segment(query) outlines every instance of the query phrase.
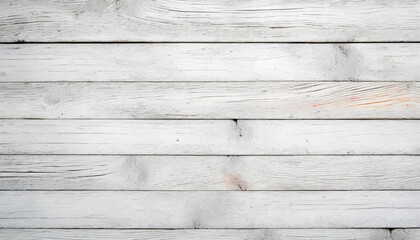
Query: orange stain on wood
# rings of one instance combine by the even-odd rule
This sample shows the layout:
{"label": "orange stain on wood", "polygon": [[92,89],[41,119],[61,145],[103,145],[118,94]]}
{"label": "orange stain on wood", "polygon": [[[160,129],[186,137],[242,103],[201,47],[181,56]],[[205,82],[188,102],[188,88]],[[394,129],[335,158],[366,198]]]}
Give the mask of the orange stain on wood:
{"label": "orange stain on wood", "polygon": [[350,105],[347,106],[350,107],[376,107],[374,108],[389,107],[398,104],[400,104],[407,107],[411,105],[409,104],[403,104],[411,100],[410,97],[403,97],[401,98],[396,98],[378,101],[369,102],[356,104]]}
{"label": "orange stain on wood", "polygon": [[389,102],[395,101],[394,99],[390,99],[388,100],[378,101],[366,103],[357,104],[360,106],[368,105],[377,104]]}
{"label": "orange stain on wood", "polygon": [[399,87],[401,88],[395,88],[384,91],[380,91],[375,94],[370,93],[369,91],[358,94],[348,96],[344,96],[339,98],[331,99],[325,102],[312,104],[312,107],[318,107],[326,105],[343,105],[347,107],[354,108],[360,107],[361,108],[381,108],[394,106],[399,105],[402,107],[408,107],[412,106],[411,101],[413,101],[412,96],[409,96],[408,89]]}

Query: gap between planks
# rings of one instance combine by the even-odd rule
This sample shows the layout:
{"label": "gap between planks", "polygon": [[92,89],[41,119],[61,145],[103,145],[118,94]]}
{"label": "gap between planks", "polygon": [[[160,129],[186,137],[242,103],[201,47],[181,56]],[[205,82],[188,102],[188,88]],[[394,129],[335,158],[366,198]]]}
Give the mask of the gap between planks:
{"label": "gap between planks", "polygon": [[329,42],[325,41],[321,42],[308,42],[300,41],[302,42],[297,41],[293,42],[243,42],[237,41],[239,42],[230,41],[232,42],[213,41],[209,42],[201,41],[200,42],[194,41],[175,41],[177,42],[163,41],[159,42],[159,41],[102,41],[85,41],[87,42],[79,41],[72,41],[68,42],[64,41],[39,42],[33,41],[19,41],[15,42],[0,42],[0,44],[6,44],[4,45],[11,44],[19,45],[28,44],[47,44],[45,45],[52,44],[279,44],[279,45],[283,44],[287,45],[288,44],[415,44],[420,43],[420,41],[364,41],[342,42],[333,41]]}
{"label": "gap between planks", "polygon": [[[223,122],[230,121],[236,122],[239,121],[262,121],[260,122],[269,121],[306,121],[310,122],[313,121],[415,121],[420,119],[418,118],[362,118],[347,118],[343,119],[339,118],[311,119],[305,119],[275,118],[271,119],[249,118],[242,119],[236,118],[208,118],[194,119],[162,118],[106,118],[50,118],[0,118],[0,121],[28,121],[32,120],[37,121],[112,121],[150,121],[166,121],[170,122],[183,121],[225,121]],[[275,155],[283,155],[281,154],[272,154]],[[225,154],[228,155],[235,155],[233,154]],[[319,154],[322,155],[329,155],[327,154]],[[335,155],[341,155],[339,154],[332,154]],[[289,153],[285,155],[290,155]],[[300,153],[296,155],[301,155]],[[307,155],[312,155],[311,153]]]}
{"label": "gap between planks", "polygon": [[272,193],[279,192],[309,192],[307,193],[314,192],[419,192],[420,189],[362,189],[340,190],[308,190],[304,189],[288,190],[114,190],[92,189],[17,189],[13,190],[9,189],[0,189],[0,192],[43,192],[47,191],[52,192],[170,192],[189,192],[193,193],[202,192],[204,193],[209,192],[213,192],[217,193],[218,192],[222,193],[233,192],[274,192]]}

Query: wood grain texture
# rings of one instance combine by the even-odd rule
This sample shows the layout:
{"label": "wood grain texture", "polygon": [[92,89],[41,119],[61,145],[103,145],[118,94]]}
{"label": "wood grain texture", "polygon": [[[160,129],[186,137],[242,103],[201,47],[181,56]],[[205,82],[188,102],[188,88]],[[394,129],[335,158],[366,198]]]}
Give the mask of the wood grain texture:
{"label": "wood grain texture", "polygon": [[1,191],[0,195],[0,227],[5,228],[262,228],[379,228],[420,227],[420,191],[380,191],[372,192],[344,191],[276,192],[215,192],[203,191],[199,192],[117,191]]}
{"label": "wood grain texture", "polygon": [[26,189],[49,190],[223,190],[388,190],[397,189],[416,190],[420,189],[420,156],[230,156],[102,156],[76,155],[72,156],[54,155],[43,156],[37,155],[0,155],[0,190],[22,190]]}
{"label": "wood grain texture", "polygon": [[317,1],[301,0],[297,1],[277,0],[250,0],[242,1],[220,0],[205,1],[183,0],[170,1],[162,0],[127,0],[123,1],[105,0],[79,0],[68,2],[57,0],[41,0],[35,6],[31,0],[3,0],[0,6],[0,42],[29,41],[149,41],[153,42],[172,41],[198,41],[279,42],[341,41],[345,42],[364,41],[420,41],[420,29],[419,2],[415,0],[380,1],[376,0],[334,1]]}
{"label": "wood grain texture", "polygon": [[70,1],[48,0],[5,0],[0,2],[0,43],[0,63],[0,239],[187,239],[258,240],[262,239],[417,240],[420,236],[420,8],[420,0],[325,0],[242,0],[80,0]]}
{"label": "wood grain texture", "polygon": [[[211,230],[206,229],[184,230],[120,230],[74,229],[69,230],[65,229],[0,229],[0,238],[6,239],[23,240],[35,240],[42,239],[46,240],[59,239],[65,240],[70,239],[83,239],[88,240],[105,239],[148,240],[152,239],[159,240],[182,240],[186,239],[219,240],[259,240],[263,239],[270,240],[278,239],[287,240],[329,240],[333,239],[338,240],[392,240],[390,232],[385,229],[266,229],[244,230],[223,229]],[[404,239],[406,240],[415,240],[413,239]],[[414,231],[412,230],[403,230],[406,231]],[[404,240],[402,239],[394,239],[397,240]]]}
{"label": "wood grain texture", "polygon": [[162,82],[148,83],[57,83],[4,83],[0,85],[0,118],[65,118],[150,119],[274,119],[319,119],[332,118],[336,119],[355,118],[420,118],[420,83],[406,82],[395,83],[351,82],[334,83],[330,82],[312,83],[240,82],[233,83],[229,82],[196,82],[174,83]]}
{"label": "wood grain texture", "polygon": [[420,121],[414,120],[371,120],[367,121],[355,120],[243,120],[95,120],[0,120],[0,153],[5,154],[150,154],[215,155],[284,154],[420,154],[420,144],[418,140],[420,135]]}
{"label": "wood grain texture", "polygon": [[336,81],[340,80],[363,81],[420,81],[420,43],[342,44],[206,44],[23,44],[6,44],[0,45],[0,81],[4,82],[59,81],[255,81]]}
{"label": "wood grain texture", "polygon": [[420,229],[396,229],[392,231],[392,234],[393,240],[416,240],[420,239]]}

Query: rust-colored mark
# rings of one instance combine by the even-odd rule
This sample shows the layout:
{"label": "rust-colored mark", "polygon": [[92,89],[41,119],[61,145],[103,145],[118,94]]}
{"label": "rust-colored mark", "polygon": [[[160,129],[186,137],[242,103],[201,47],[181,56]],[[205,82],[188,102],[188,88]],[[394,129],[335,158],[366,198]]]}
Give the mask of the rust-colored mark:
{"label": "rust-colored mark", "polygon": [[247,186],[246,182],[239,177],[236,177],[228,173],[224,173],[223,177],[225,185],[226,185],[228,189],[233,190],[240,190],[244,191],[247,190]]}
{"label": "rust-colored mark", "polygon": [[314,104],[313,107],[318,107],[324,105],[322,104]]}
{"label": "rust-colored mark", "polygon": [[408,107],[414,99],[410,95],[409,87],[406,83],[402,86],[399,84],[391,84],[391,85],[376,89],[368,89],[365,91],[363,91],[359,94],[354,94],[353,96],[349,96],[348,100],[345,105],[348,107],[357,108],[383,108],[399,106]]}
{"label": "rust-colored mark", "polygon": [[366,103],[357,104],[360,106],[368,105],[377,104],[388,102],[390,102],[394,101],[394,99],[390,99],[388,100],[378,101]]}
{"label": "rust-colored mark", "polygon": [[360,103],[356,103],[357,101],[354,102],[354,104],[348,105],[346,106],[351,107],[360,107],[364,108],[371,107],[379,108],[384,107],[389,107],[397,104],[401,104],[403,106],[410,106],[409,102],[411,101],[410,97],[402,97],[398,98],[394,98],[383,100],[379,100],[370,102]]}

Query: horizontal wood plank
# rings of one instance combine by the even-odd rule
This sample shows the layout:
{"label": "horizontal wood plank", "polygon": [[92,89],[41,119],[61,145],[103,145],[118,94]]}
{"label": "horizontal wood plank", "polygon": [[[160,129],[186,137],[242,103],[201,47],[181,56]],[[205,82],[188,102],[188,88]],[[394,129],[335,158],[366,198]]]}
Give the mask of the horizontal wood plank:
{"label": "horizontal wood plank", "polygon": [[320,191],[302,192],[297,191],[287,192],[213,192],[203,191],[199,192],[117,191],[3,191],[0,195],[0,227],[7,228],[188,228],[362,228],[377,228],[420,227],[420,191],[385,191],[367,192],[347,191],[337,192],[333,191],[325,192]]}
{"label": "horizontal wood plank", "polygon": [[420,189],[420,156],[230,156],[102,156],[76,155],[72,156],[54,155],[43,156],[37,155],[0,155],[0,190],[22,190],[26,189],[49,190],[177,190],[388,190],[395,189],[416,190]]}
{"label": "horizontal wood plank", "polygon": [[169,83],[165,82],[119,83],[96,83],[0,83],[0,118],[89,118],[162,119],[166,118],[175,119],[312,119],[320,119],[332,118],[336,119],[355,118],[420,118],[420,83],[406,82],[395,83],[351,82],[334,83],[330,82],[312,83],[238,82],[199,82]]}
{"label": "horizontal wood plank", "polygon": [[0,153],[5,154],[160,154],[203,155],[212,154],[221,155],[278,154],[420,154],[420,144],[418,140],[420,135],[420,121],[414,120],[371,120],[367,121],[353,120],[241,120],[234,121],[229,120],[13,120],[0,120]]}
{"label": "horizontal wood plank", "polygon": [[59,81],[326,81],[348,80],[355,81],[420,81],[419,69],[420,45],[416,43],[345,44],[206,44],[23,44],[14,44],[0,45],[0,81],[4,82]]}
{"label": "horizontal wood plank", "polygon": [[314,1],[262,0],[231,1],[227,0],[196,1],[190,0],[171,1],[161,0],[127,0],[123,1],[103,0],[76,0],[71,2],[56,0],[40,0],[35,6],[31,0],[5,0],[0,2],[0,42],[31,41],[41,42],[56,41],[147,41],[155,42],[171,41],[213,41],[224,42],[228,41],[249,42],[284,42],[341,41],[345,42],[366,41],[420,41],[420,29],[419,2],[415,0],[397,0],[393,1],[365,0]]}
{"label": "horizontal wood plank", "polygon": [[[148,240],[152,239],[159,240],[183,240],[187,239],[218,240],[246,240],[269,239],[296,240],[306,240],[310,239],[323,240],[337,239],[342,240],[391,240],[391,233],[386,229],[255,229],[251,230],[219,229],[215,230],[211,229],[179,230],[125,230],[114,229],[110,230],[98,229],[8,229],[0,229],[0,238],[4,239],[25,240],[35,240],[42,239],[46,240],[59,239],[65,240],[70,239],[78,239],[91,240],[102,239],[106,240],[115,239],[138,240]],[[404,240],[416,240],[414,238],[404,239]],[[407,232],[413,230],[403,230]],[[403,240],[403,239],[394,239],[397,240]]]}

